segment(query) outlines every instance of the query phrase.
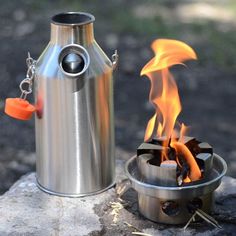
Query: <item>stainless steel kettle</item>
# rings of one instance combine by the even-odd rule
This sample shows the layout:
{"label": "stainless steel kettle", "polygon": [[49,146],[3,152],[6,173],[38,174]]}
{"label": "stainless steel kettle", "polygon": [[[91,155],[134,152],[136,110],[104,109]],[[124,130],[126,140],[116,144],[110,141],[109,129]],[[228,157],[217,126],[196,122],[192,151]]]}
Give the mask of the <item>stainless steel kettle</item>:
{"label": "stainless steel kettle", "polygon": [[37,157],[36,166],[37,180],[40,188],[49,193],[64,196],[82,196],[97,193],[106,189],[114,184],[115,172],[114,140],[113,85],[112,74],[118,58],[117,54],[113,55],[114,62],[110,61],[96,42],[94,38],[93,29],[93,23],[95,19],[91,14],[80,12],[70,12],[56,15],[52,17],[51,26],[51,37],[50,42],[37,61],[35,67],[35,76],[34,83],[35,99],[37,111],[35,118],[36,126],[36,153]]}

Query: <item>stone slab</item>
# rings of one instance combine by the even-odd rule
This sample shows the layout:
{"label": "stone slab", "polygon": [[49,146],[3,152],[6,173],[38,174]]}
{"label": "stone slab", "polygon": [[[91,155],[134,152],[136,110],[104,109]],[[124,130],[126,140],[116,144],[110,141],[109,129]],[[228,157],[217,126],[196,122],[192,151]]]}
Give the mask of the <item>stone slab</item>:
{"label": "stone slab", "polygon": [[[38,235],[42,236],[53,235],[67,236],[102,235],[113,236],[130,235],[134,232],[139,231],[151,236],[166,235],[196,235],[200,236],[219,235],[235,235],[236,229],[236,179],[229,177],[224,177],[221,185],[216,192],[216,205],[213,217],[221,223],[222,229],[216,229],[205,222],[191,224],[189,228],[185,231],[181,230],[183,226],[171,226],[154,223],[146,219],[139,214],[137,206],[137,194],[131,189],[126,192],[121,203],[117,196],[117,189],[113,188],[98,195],[80,198],[68,198],[53,196],[39,190],[36,184],[35,172],[24,176],[13,185],[10,190],[0,197],[0,236],[11,235]],[[126,178],[123,169],[124,165],[124,161],[117,161],[117,186],[121,186],[119,183]]]}

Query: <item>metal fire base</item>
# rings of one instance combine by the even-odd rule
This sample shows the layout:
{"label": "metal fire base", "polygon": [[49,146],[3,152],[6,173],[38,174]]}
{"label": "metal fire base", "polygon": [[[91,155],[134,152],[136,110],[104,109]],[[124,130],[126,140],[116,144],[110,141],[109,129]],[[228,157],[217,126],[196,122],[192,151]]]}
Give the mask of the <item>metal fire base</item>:
{"label": "metal fire base", "polygon": [[214,190],[220,185],[222,177],[225,175],[227,168],[226,162],[219,155],[215,154],[213,156],[213,167],[207,177],[199,183],[177,187],[158,186],[154,184],[150,184],[143,181],[138,167],[137,156],[132,157],[131,159],[127,161],[125,168],[126,173],[131,182],[132,186],[138,193],[138,201],[140,213],[150,220],[161,223],[170,224],[183,224],[187,222],[193,213],[191,209],[193,205],[197,208],[202,210],[207,213],[211,212],[214,202]]}

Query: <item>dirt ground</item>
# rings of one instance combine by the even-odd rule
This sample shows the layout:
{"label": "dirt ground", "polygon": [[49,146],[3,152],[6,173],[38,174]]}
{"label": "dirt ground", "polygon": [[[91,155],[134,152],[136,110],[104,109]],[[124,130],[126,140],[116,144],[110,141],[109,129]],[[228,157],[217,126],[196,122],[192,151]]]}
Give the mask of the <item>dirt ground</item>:
{"label": "dirt ground", "polygon": [[95,26],[95,36],[98,43],[103,48],[107,55],[111,56],[114,50],[118,49],[120,57],[119,66],[114,79],[116,146],[119,152],[126,150],[132,155],[143,139],[145,127],[147,122],[154,112],[153,107],[148,103],[149,80],[139,75],[141,69],[152,56],[150,45],[155,38],[172,38],[185,41],[195,49],[198,55],[198,61],[187,63],[188,67],[175,67],[173,72],[178,84],[183,110],[178,120],[192,127],[189,135],[196,136],[199,140],[206,141],[212,145],[215,152],[221,155],[228,162],[228,174],[236,178],[236,102],[235,98],[236,90],[236,26],[235,22],[236,12],[236,5],[234,1],[186,1],[158,1],[150,0],[146,1],[136,0],[127,1],[123,0],[97,1],[55,1],[16,0],[6,1],[1,0],[0,17],[0,65],[1,70],[0,77],[0,192],[2,193],[8,189],[15,180],[25,173],[32,171],[35,167],[34,144],[34,120],[24,122],[15,120],[8,117],[3,113],[5,98],[20,96],[18,85],[25,75],[26,68],[25,59],[29,50],[33,58],[37,59],[49,41],[50,33],[50,17],[56,13],[68,11],[85,11],[94,14],[96,18]]}

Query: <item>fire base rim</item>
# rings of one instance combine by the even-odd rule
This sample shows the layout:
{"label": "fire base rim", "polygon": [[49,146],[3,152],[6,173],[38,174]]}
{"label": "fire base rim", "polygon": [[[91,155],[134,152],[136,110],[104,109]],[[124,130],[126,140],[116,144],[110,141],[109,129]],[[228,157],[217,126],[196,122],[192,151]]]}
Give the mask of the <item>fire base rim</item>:
{"label": "fire base rim", "polygon": [[225,174],[227,170],[227,165],[223,158],[218,155],[214,153],[213,156],[213,161],[212,176],[208,179],[201,183],[183,186],[174,187],[154,185],[146,182],[141,179],[140,173],[138,169],[138,165],[136,160],[137,156],[131,157],[126,163],[125,168],[125,172],[127,176],[130,180],[133,188],[139,193],[142,193],[153,197],[173,199],[185,198],[187,196],[197,197],[198,196],[207,194],[215,190],[220,184],[222,178]]}
{"label": "fire base rim", "polygon": [[[148,219],[155,222],[167,224],[183,224],[187,222],[193,214],[189,207],[194,202],[196,209],[200,209],[207,213],[210,213],[214,205],[214,190],[220,185],[222,177],[225,175],[227,169],[227,165],[223,158],[214,153],[213,156],[213,165],[212,172],[208,179],[201,183],[184,186],[176,187],[160,186],[147,183],[142,180],[138,166],[137,156],[134,156],[127,161],[125,168],[126,173],[131,183],[132,188],[138,193],[138,200],[139,210],[142,215]],[[199,206],[196,202],[200,202]]]}

